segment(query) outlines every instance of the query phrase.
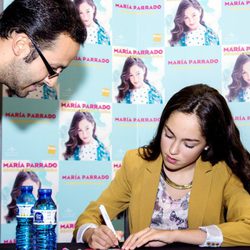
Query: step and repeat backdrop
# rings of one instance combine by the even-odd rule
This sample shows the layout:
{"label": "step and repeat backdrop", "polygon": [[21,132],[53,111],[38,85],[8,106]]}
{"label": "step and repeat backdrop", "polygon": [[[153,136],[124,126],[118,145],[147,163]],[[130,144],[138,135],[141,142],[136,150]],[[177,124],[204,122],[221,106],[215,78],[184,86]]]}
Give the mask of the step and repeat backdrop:
{"label": "step and repeat backdrop", "polygon": [[[1,178],[1,243],[14,243],[16,222],[14,211],[18,187],[22,185],[33,185],[35,196],[39,187],[47,187],[53,190],[52,196],[58,207],[58,242],[71,241],[75,220],[91,200],[96,199],[102,191],[110,182],[121,165],[122,158],[127,150],[147,144],[156,131],[162,109],[170,97],[182,87],[196,83],[205,83],[219,90],[227,100],[239,129],[245,146],[250,150],[250,33],[247,26],[250,21],[250,1],[235,1],[201,0],[197,1],[179,0],[83,0],[79,7],[83,23],[87,26],[88,34],[87,41],[71,64],[59,78],[57,86],[53,89],[43,86],[39,86],[25,98],[18,98],[3,87],[2,109],[2,155]],[[12,1],[4,0],[3,9]],[[229,91],[236,88],[239,91]]]}

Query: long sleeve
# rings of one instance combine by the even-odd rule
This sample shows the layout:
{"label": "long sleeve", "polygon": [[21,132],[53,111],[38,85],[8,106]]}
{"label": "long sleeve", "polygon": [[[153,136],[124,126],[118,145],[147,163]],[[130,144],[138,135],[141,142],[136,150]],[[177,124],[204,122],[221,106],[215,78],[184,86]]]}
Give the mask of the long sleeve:
{"label": "long sleeve", "polygon": [[98,225],[103,224],[102,216],[100,214],[98,207],[101,203],[105,206],[111,219],[115,218],[121,211],[125,210],[128,206],[129,201],[131,192],[130,188],[130,184],[127,178],[126,168],[126,164],[124,159],[121,169],[118,170],[114,179],[97,200],[90,203],[82,214],[78,217],[75,228],[74,235],[76,236],[77,231],[80,226],[87,223],[92,223]]}
{"label": "long sleeve", "polygon": [[195,229],[201,226],[205,226],[216,225],[221,231],[223,235],[223,239],[222,246],[250,246],[250,196],[243,186],[240,180],[233,174],[231,170],[223,161],[213,166],[208,162],[204,162],[199,159],[196,164],[195,174],[193,181],[193,185],[190,198],[189,215],[188,221],[190,229]]}
{"label": "long sleeve", "polygon": [[239,179],[232,175],[224,189],[224,202],[226,209],[226,222],[218,225],[218,226],[222,231],[224,240],[223,241],[222,246],[241,245],[250,245],[250,196],[247,192],[243,187]]}

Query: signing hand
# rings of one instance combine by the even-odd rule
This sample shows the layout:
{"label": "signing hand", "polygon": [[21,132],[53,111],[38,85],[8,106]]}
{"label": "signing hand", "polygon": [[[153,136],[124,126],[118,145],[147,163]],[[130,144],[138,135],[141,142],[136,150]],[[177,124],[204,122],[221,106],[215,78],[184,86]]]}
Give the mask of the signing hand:
{"label": "signing hand", "polygon": [[[88,243],[89,247],[95,249],[107,249],[111,247],[115,247],[118,246],[118,240],[114,234],[111,229],[109,229],[106,225],[102,225],[96,228],[88,228],[84,234],[84,241]],[[117,234],[120,240],[123,236],[123,232],[119,231],[117,231]]]}
{"label": "signing hand", "polygon": [[158,247],[163,246],[167,244],[173,243],[173,235],[174,231],[163,230],[159,230],[150,228],[145,228],[145,229],[135,234],[130,235],[127,240],[123,243],[122,249],[134,249],[140,247],[144,245],[148,247]]}

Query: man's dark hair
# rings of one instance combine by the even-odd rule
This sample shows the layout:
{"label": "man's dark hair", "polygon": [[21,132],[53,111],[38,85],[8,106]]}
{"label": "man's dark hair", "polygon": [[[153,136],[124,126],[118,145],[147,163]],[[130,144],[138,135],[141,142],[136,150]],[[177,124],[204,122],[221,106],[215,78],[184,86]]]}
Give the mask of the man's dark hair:
{"label": "man's dark hair", "polygon": [[75,7],[74,3],[70,0],[14,0],[2,13],[0,16],[0,37],[8,39],[12,32],[20,33],[24,33],[28,36],[42,49],[50,47],[60,34],[65,34],[72,38],[76,43],[83,44],[87,36],[86,28],[81,21],[79,14]]}

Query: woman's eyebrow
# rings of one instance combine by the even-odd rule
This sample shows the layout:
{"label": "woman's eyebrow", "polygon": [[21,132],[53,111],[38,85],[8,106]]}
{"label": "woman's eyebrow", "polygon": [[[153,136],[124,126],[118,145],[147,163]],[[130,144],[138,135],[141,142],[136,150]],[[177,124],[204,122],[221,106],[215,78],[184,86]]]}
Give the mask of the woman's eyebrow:
{"label": "woman's eyebrow", "polygon": [[[186,138],[182,139],[185,141],[196,142],[200,142],[200,140],[196,139]],[[166,125],[165,126],[170,133],[174,135],[175,135],[173,131]]]}
{"label": "woman's eyebrow", "polygon": [[170,133],[174,135],[173,131],[165,124],[165,126],[164,126]]}
{"label": "woman's eyebrow", "polygon": [[199,142],[201,141],[197,139],[185,138],[182,140],[193,142]]}

